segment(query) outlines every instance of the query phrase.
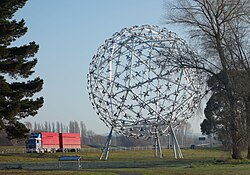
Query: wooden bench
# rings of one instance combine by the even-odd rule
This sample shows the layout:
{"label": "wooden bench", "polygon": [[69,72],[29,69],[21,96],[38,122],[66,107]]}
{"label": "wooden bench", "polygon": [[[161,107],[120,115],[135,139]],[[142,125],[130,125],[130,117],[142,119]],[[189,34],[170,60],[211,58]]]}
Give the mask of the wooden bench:
{"label": "wooden bench", "polygon": [[59,162],[59,168],[63,168],[62,167],[64,161],[71,162],[76,162],[77,160],[77,166],[80,170],[81,166],[81,157],[79,156],[61,156],[61,158],[60,156],[58,160]]}

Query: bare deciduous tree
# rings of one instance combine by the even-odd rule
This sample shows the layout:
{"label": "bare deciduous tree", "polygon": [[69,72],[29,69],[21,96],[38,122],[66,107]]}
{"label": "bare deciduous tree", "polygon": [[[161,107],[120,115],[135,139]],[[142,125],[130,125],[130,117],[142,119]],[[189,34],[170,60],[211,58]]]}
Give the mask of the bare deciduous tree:
{"label": "bare deciduous tree", "polygon": [[[238,159],[242,158],[239,142],[242,138],[240,134],[237,122],[243,117],[238,111],[238,101],[243,101],[245,106],[243,107],[249,112],[249,107],[250,95],[249,91],[250,85],[245,83],[250,81],[250,75],[249,38],[249,32],[250,0],[176,0],[176,3],[171,5],[164,19],[166,23],[182,24],[188,27],[191,36],[198,46],[201,57],[195,61],[202,63],[203,67],[196,67],[202,69],[215,76],[221,71],[225,74],[224,79],[218,79],[223,84],[230,107],[230,117],[227,119],[231,122],[232,158]],[[250,114],[248,113],[247,118],[248,124],[247,122],[248,130],[247,128],[249,151],[248,158],[250,158]],[[195,65],[185,62],[186,66],[194,67]],[[245,76],[241,77],[243,73]]]}

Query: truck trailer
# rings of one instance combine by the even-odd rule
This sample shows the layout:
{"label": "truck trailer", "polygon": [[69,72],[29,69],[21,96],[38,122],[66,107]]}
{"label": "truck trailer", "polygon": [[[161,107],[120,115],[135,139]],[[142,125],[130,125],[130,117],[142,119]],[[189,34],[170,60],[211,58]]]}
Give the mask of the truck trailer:
{"label": "truck trailer", "polygon": [[31,133],[30,137],[26,141],[26,152],[28,153],[37,152],[35,153],[52,152],[77,152],[79,151],[81,147],[80,140],[80,134],[78,133],[67,133],[47,132],[40,132],[38,133]]}

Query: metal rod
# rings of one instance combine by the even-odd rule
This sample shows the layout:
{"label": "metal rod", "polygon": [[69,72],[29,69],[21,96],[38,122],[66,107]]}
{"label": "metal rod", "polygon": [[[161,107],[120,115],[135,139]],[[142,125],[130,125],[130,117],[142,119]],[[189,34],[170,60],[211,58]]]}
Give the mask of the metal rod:
{"label": "metal rod", "polygon": [[157,139],[158,145],[157,143],[159,152],[160,155],[159,156],[161,159],[163,156],[162,150],[160,142],[160,139],[157,131]]}
{"label": "metal rod", "polygon": [[170,123],[170,129],[172,136],[173,141],[174,157],[177,159],[178,158],[176,154],[176,150],[178,153],[179,158],[183,158],[183,155],[180,148],[178,141],[176,137],[175,132],[174,132],[172,127]]}
{"label": "metal rod", "polygon": [[177,159],[176,149],[175,144],[174,138],[172,130],[171,129],[172,142],[173,151],[174,155],[174,158]]}
{"label": "metal rod", "polygon": [[161,147],[159,135],[157,129],[155,129],[155,149],[154,147],[155,151],[155,157],[158,157],[158,153],[159,153],[159,157],[162,158],[163,157],[162,148]]}
{"label": "metal rod", "polygon": [[155,152],[155,157],[159,156],[158,155],[158,150],[157,146],[158,148],[157,142],[157,138],[155,134],[155,148],[154,146]]}
{"label": "metal rod", "polygon": [[[106,161],[108,158],[109,151],[109,147],[111,143],[112,134],[113,130],[113,127],[112,127],[109,134],[106,142],[103,148],[102,149],[101,155],[100,156],[100,160],[102,160],[103,156],[103,154]],[[104,153],[105,150],[105,155]]]}

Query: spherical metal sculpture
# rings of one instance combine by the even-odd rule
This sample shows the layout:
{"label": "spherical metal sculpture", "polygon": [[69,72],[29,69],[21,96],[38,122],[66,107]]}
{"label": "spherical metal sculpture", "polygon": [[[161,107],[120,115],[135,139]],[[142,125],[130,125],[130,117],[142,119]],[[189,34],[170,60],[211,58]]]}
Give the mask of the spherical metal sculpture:
{"label": "spherical metal sculpture", "polygon": [[89,67],[88,84],[89,97],[95,110],[103,122],[118,133],[137,138],[148,139],[157,134],[161,135],[170,132],[169,127],[176,127],[184,120],[192,117],[200,97],[200,89],[202,85],[201,74],[197,69],[187,67],[182,64],[181,60],[191,60],[196,56],[189,48],[185,42],[174,33],[157,26],[144,25],[142,26],[137,26],[122,29],[119,33],[115,33],[111,38],[106,40],[104,44],[100,46],[96,54],[95,54]]}

